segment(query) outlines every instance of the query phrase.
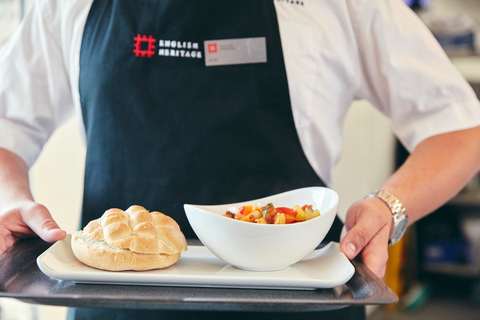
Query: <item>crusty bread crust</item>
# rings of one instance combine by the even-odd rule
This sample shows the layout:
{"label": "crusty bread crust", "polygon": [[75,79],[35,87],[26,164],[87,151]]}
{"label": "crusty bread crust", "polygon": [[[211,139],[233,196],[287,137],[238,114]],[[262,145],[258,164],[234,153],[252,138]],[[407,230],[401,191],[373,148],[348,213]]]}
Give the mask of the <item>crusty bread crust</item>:
{"label": "crusty bread crust", "polygon": [[161,268],[165,268],[172,265],[177,262],[180,257],[180,253],[172,254],[150,254],[136,253],[126,249],[120,249],[110,246],[104,241],[88,238],[83,231],[78,231],[72,236],[71,245],[73,251],[78,260],[89,266],[103,270],[116,271],[122,271],[131,270],[142,271]]}
{"label": "crusty bread crust", "polygon": [[84,229],[75,233],[72,238],[71,245],[75,256],[82,262],[90,266],[101,269],[113,271],[130,270],[147,270],[167,267],[177,262],[180,257],[181,252],[187,250],[186,240],[177,223],[171,218],[159,212],[150,212],[140,206],[132,206],[125,211],[118,209],[108,209],[101,218],[90,221]]}

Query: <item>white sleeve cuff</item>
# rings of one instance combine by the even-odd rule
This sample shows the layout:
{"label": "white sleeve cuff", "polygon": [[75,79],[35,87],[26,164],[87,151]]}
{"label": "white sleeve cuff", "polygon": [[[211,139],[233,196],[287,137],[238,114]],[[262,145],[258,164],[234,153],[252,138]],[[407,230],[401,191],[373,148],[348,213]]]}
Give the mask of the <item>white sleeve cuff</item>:
{"label": "white sleeve cuff", "polygon": [[456,101],[453,106],[451,101],[445,101],[444,106],[437,107],[433,113],[417,114],[409,118],[404,118],[402,123],[394,124],[394,132],[407,150],[411,151],[422,141],[432,136],[444,133],[456,131],[480,126],[480,102],[476,99],[470,99],[472,100]]}
{"label": "white sleeve cuff", "polygon": [[0,118],[0,136],[0,148],[2,148],[12,152],[19,156],[26,164],[30,169],[38,157],[47,138],[43,137],[36,132],[31,128],[25,127],[7,120]]}

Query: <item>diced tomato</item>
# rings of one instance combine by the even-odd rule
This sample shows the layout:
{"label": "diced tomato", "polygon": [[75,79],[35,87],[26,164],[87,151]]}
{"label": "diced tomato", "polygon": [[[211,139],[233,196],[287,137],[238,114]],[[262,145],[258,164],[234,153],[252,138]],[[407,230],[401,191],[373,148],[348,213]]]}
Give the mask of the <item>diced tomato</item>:
{"label": "diced tomato", "polygon": [[303,205],[303,208],[296,204],[293,208],[283,207],[274,207],[273,203],[269,203],[262,207],[254,205],[248,205],[239,207],[236,213],[227,211],[225,216],[243,221],[272,224],[277,223],[294,223],[307,220],[319,215],[318,210],[313,211],[313,205]]}
{"label": "diced tomato", "polygon": [[277,207],[277,211],[282,213],[294,216],[296,216],[296,211],[290,208],[284,207]]}

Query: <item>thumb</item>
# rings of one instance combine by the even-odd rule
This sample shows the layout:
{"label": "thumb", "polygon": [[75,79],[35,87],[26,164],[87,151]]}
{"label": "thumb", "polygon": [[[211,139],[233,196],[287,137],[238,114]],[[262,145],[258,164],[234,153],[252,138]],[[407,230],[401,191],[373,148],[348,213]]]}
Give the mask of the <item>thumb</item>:
{"label": "thumb", "polygon": [[386,207],[380,200],[373,198],[358,200],[351,206],[347,212],[346,219],[341,237],[340,250],[350,259],[352,259],[362,251],[381,230],[386,229],[387,234],[390,226],[388,223],[392,220],[391,216]]}
{"label": "thumb", "polygon": [[67,234],[66,231],[62,230],[52,218],[44,220],[44,221],[41,225],[41,227],[38,233],[39,237],[48,242],[52,243],[61,240],[65,238]]}
{"label": "thumb", "polygon": [[347,258],[351,260],[352,259],[357,255],[357,246],[354,241],[353,241],[349,239],[351,235],[345,239],[345,237],[348,233],[348,229],[347,229],[346,225],[344,225],[341,232],[340,241],[340,248]]}
{"label": "thumb", "polygon": [[365,256],[371,253],[375,256],[375,249],[379,250],[376,254],[380,256],[380,252],[387,251],[390,226],[386,223],[382,223],[382,219],[373,219],[373,221],[367,221],[367,219],[359,219],[355,225],[348,230],[345,227],[343,237],[340,244],[340,250],[346,255],[348,259],[352,259],[369,245],[368,253],[364,252],[362,256],[365,263]]}
{"label": "thumb", "polygon": [[50,213],[46,207],[37,203],[36,205],[27,212],[24,220],[27,224],[39,237],[48,242],[53,242],[64,239],[66,236],[66,232],[60,228],[56,222],[53,219]]}
{"label": "thumb", "polygon": [[377,219],[367,219],[364,217],[357,219],[356,223],[353,227],[349,228],[345,226],[342,232],[342,237],[340,245],[340,250],[346,255],[348,259],[352,259],[369,244],[369,243],[384,226],[381,220]]}

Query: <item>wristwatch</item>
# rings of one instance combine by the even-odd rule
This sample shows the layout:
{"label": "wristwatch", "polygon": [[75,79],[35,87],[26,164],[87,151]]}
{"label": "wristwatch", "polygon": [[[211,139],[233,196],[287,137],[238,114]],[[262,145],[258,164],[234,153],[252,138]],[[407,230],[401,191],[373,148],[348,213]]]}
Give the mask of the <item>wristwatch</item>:
{"label": "wristwatch", "polygon": [[389,245],[392,245],[396,243],[401,239],[405,232],[407,228],[408,224],[408,217],[405,209],[402,204],[396,196],[385,190],[377,190],[372,193],[366,196],[365,198],[375,197],[383,201],[389,208],[392,214],[393,219],[394,227],[393,231],[389,239]]}

